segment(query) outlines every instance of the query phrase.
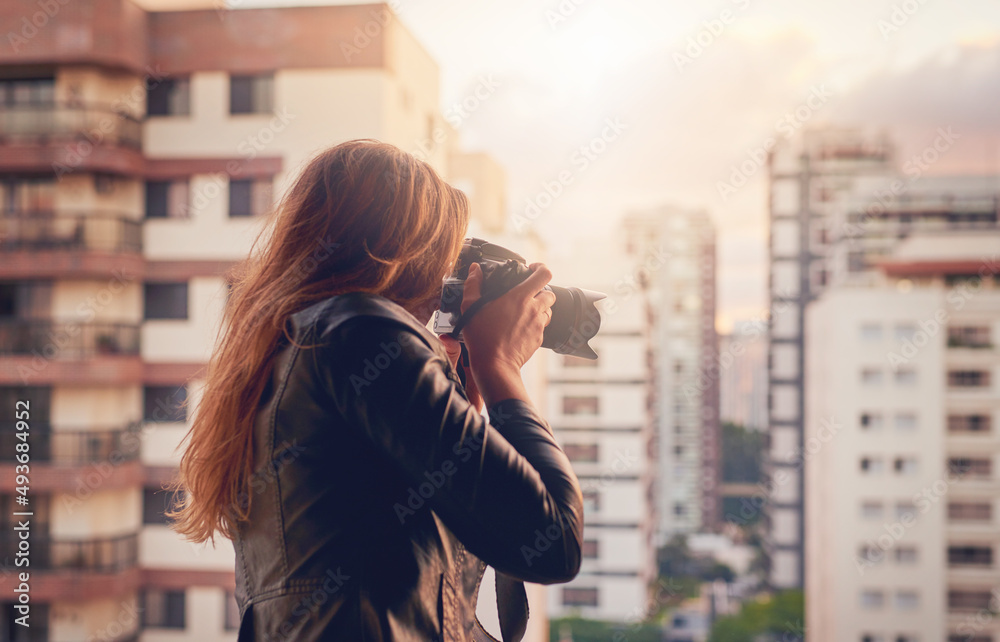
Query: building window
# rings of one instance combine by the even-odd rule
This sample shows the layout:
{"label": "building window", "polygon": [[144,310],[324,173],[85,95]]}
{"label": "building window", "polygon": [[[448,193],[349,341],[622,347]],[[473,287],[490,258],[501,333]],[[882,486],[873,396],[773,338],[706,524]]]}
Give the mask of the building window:
{"label": "building window", "polygon": [[897,413],[895,416],[895,427],[897,431],[904,432],[914,432],[917,428],[917,416],[913,413]]}
{"label": "building window", "polygon": [[863,545],[859,547],[858,553],[859,563],[865,565],[875,565],[884,560],[885,554],[883,550],[875,546]]}
{"label": "building window", "polygon": [[863,609],[875,609],[882,608],[884,604],[884,593],[880,590],[865,589],[860,593],[860,604]]}
{"label": "building window", "polygon": [[599,398],[595,395],[593,396],[567,396],[563,398],[563,414],[568,415],[599,415]]}
{"label": "building window", "polygon": [[190,83],[188,78],[172,78],[150,81],[147,86],[147,116],[174,116],[190,114]]}
{"label": "building window", "polygon": [[187,180],[165,180],[161,181],[146,181],[145,188],[145,206],[146,218],[188,218],[190,213],[189,200],[189,184]]}
{"label": "building window", "polygon": [[883,418],[881,413],[869,412],[867,413],[863,413],[860,418],[860,426],[862,430],[881,430],[883,423]]}
{"label": "building window", "polygon": [[173,492],[160,488],[143,488],[143,523],[147,525],[164,524],[169,524],[171,520],[167,519],[166,512],[173,510],[177,507],[178,499]]}
{"label": "building window", "polygon": [[963,612],[976,612],[990,609],[993,598],[992,593],[988,590],[948,590],[948,606],[949,610]]}
{"label": "building window", "polygon": [[918,637],[914,634],[902,634],[895,637],[895,642],[918,642]]}
{"label": "building window", "polygon": [[949,566],[967,566],[992,567],[992,548],[989,546],[983,546],[967,545],[965,546],[948,546],[948,560]]}
{"label": "building window", "polygon": [[589,606],[594,607],[598,606],[598,589],[594,588],[573,588],[565,587],[562,592],[562,601],[564,606]]}
{"label": "building window", "polygon": [[899,610],[913,610],[919,607],[919,596],[917,591],[907,590],[901,590],[896,593],[896,608]]}
{"label": "building window", "polygon": [[881,458],[873,457],[862,457],[860,461],[860,470],[866,474],[879,474],[883,472],[884,468],[884,463]]}
{"label": "building window", "polygon": [[883,374],[880,369],[872,368],[864,368],[861,373],[861,381],[863,386],[868,387],[872,387],[881,386],[883,379]]}
{"label": "building window", "polygon": [[273,109],[273,74],[263,74],[259,75],[235,75],[230,77],[230,114],[252,114],[271,113]]}
{"label": "building window", "polygon": [[896,519],[902,521],[908,521],[916,519],[917,513],[915,503],[908,501],[904,501],[896,503]]}
{"label": "building window", "polygon": [[948,503],[948,516],[949,520],[960,521],[991,521],[992,517],[992,505],[988,502],[962,502],[956,501]]}
{"label": "building window", "polygon": [[7,107],[46,107],[54,104],[55,88],[55,79],[51,76],[41,78],[30,78],[0,81],[0,106]]}
{"label": "building window", "polygon": [[958,327],[949,327],[948,332],[948,347],[988,348],[991,347],[990,334],[990,328],[987,326],[962,326]]}
{"label": "building window", "polygon": [[964,477],[966,476],[983,479],[991,477],[991,460],[986,458],[956,457],[951,457],[948,461],[948,467],[952,474]]}
{"label": "building window", "polygon": [[562,364],[564,368],[596,368],[598,365],[598,361],[594,359],[590,359],[569,355],[563,355]]}
{"label": "building window", "polygon": [[906,457],[897,457],[894,461],[894,469],[897,474],[906,475],[911,475],[916,474],[918,467],[917,457],[908,456]]}
{"label": "building window", "polygon": [[895,340],[900,343],[910,341],[912,341],[915,336],[917,329],[915,325],[906,323],[895,326]]}
{"label": "building window", "polygon": [[598,556],[599,544],[598,540],[583,540],[582,545],[582,557],[588,559],[596,559]]}
{"label": "building window", "polygon": [[259,178],[255,179],[231,179],[229,183],[229,217],[248,217],[261,216],[269,212],[272,206],[272,196],[273,178]]}
{"label": "building window", "polygon": [[860,638],[861,642],[884,642],[883,636],[875,634],[864,634]]}
{"label": "building window", "polygon": [[239,630],[241,621],[238,604],[233,592],[226,591],[225,596],[224,627],[226,631],[235,631]]}
{"label": "building window", "polygon": [[144,288],[144,318],[148,320],[179,319],[188,319],[188,285],[185,281],[180,283],[145,283]]}
{"label": "building window", "polygon": [[958,370],[948,372],[948,384],[952,387],[986,387],[990,385],[990,371]]}
{"label": "building window", "polygon": [[675,503],[673,510],[676,516],[682,516],[686,514],[686,505],[679,503]]}
{"label": "building window", "polygon": [[863,519],[869,519],[873,520],[878,519],[882,519],[884,511],[883,503],[879,501],[866,501],[861,504],[861,514]]}
{"label": "building window", "polygon": [[186,386],[148,386],[144,388],[144,422],[184,422],[188,419],[186,406],[187,396]]}
{"label": "building window", "polygon": [[142,611],[142,627],[150,628],[185,629],[185,591],[164,590],[153,588],[147,588],[141,593]]}
{"label": "building window", "polygon": [[883,338],[883,332],[881,324],[869,323],[861,325],[860,335],[863,342],[881,342]]}
{"label": "building window", "polygon": [[599,457],[598,446],[596,443],[587,444],[575,443],[568,443],[564,445],[563,449],[568,458],[574,462],[597,462]]}
{"label": "building window", "polygon": [[903,386],[912,386],[916,384],[917,378],[917,373],[915,369],[911,368],[899,368],[894,375],[896,384]]}
{"label": "building window", "polygon": [[894,553],[896,563],[903,564],[916,564],[918,555],[916,547],[910,546],[897,546]]}
{"label": "building window", "polygon": [[584,513],[595,512],[599,510],[600,506],[600,495],[598,491],[594,490],[582,490]]}
{"label": "building window", "polygon": [[974,414],[970,415],[948,415],[948,428],[949,432],[960,433],[981,433],[983,434],[991,432],[991,416],[983,414]]}

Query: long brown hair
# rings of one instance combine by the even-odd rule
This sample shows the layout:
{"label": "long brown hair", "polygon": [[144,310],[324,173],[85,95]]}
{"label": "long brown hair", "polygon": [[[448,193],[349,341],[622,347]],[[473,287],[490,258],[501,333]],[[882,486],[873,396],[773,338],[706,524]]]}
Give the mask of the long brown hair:
{"label": "long brown hair", "polygon": [[283,334],[291,340],[285,325],[290,315],[332,295],[349,292],[377,293],[408,309],[424,307],[440,293],[441,281],[457,256],[468,224],[469,208],[465,194],[445,183],[429,165],[390,145],[371,140],[356,140],[337,145],[317,155],[306,165],[253,244],[250,255],[231,275],[231,287],[217,346],[210,361],[202,397],[192,421],[174,488],[178,502],[171,515],[176,530],[194,542],[213,540],[217,531],[229,538],[235,537],[237,523],[248,516],[251,494],[253,421]]}

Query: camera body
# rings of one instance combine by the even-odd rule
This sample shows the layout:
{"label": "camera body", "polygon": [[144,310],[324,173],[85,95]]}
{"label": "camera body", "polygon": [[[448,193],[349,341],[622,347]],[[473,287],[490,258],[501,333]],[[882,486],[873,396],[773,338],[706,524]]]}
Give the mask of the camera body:
{"label": "camera body", "polygon": [[[478,262],[483,272],[482,295],[491,298],[496,298],[528,278],[532,271],[523,257],[508,249],[481,239],[466,238],[453,272],[444,279],[440,307],[434,318],[434,332],[441,334],[452,333],[460,316],[465,284],[470,266]],[[601,316],[594,303],[604,298],[604,294],[573,287],[569,288],[548,285],[543,288],[556,294],[556,301],[552,308],[552,317],[544,332],[542,346],[558,353],[596,360],[597,354],[587,343],[600,330]]]}

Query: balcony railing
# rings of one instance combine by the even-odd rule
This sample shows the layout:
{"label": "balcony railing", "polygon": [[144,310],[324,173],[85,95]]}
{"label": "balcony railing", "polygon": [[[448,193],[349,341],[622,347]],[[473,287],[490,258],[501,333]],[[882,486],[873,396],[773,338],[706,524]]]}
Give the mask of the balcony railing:
{"label": "balcony railing", "polygon": [[142,221],[113,214],[94,213],[86,214],[70,214],[39,211],[0,214],[0,252],[7,251],[32,250],[90,251],[120,253],[128,252],[137,253],[142,251]]}
{"label": "balcony railing", "polygon": [[[139,433],[141,429],[141,423],[133,423],[122,429],[91,431],[53,431],[48,424],[31,423],[29,438],[31,461],[70,466],[79,466],[113,460],[118,463],[137,460],[140,453]],[[0,423],[0,463],[15,463],[17,453],[15,446],[22,441],[15,430],[15,423]]]}
{"label": "balcony railing", "polygon": [[50,104],[27,106],[8,106],[0,108],[0,140],[39,140],[46,142],[51,139],[74,139],[87,140],[93,145],[104,144],[119,145],[137,148],[141,145],[141,123],[133,117],[104,107],[89,105]]}
{"label": "balcony railing", "polygon": [[140,347],[140,327],[134,324],[112,323],[81,323],[23,319],[0,320],[0,355],[39,355],[46,359],[85,359],[100,355],[138,355]]}
{"label": "balcony railing", "polygon": [[[72,571],[102,573],[116,573],[135,567],[138,560],[138,539],[136,534],[132,534],[110,538],[79,540],[55,539],[49,536],[32,532],[31,549],[31,570],[36,571]],[[8,530],[0,532],[0,565],[13,570],[20,539],[18,533]]]}

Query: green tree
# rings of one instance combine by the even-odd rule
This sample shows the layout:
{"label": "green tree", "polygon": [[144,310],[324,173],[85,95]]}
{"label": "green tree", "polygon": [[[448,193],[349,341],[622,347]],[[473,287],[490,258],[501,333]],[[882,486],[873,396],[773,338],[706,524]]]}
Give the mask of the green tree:
{"label": "green tree", "polygon": [[722,442],[721,446],[722,464],[722,479],[724,483],[756,483],[762,479],[762,473],[761,465],[766,442],[766,434],[761,431],[749,430],[740,425],[725,421],[722,425]]}
{"label": "green tree", "polygon": [[803,639],[804,629],[804,596],[801,590],[780,591],[762,600],[745,603],[739,614],[718,619],[714,624],[708,642],[752,642],[769,639],[784,642]]}

